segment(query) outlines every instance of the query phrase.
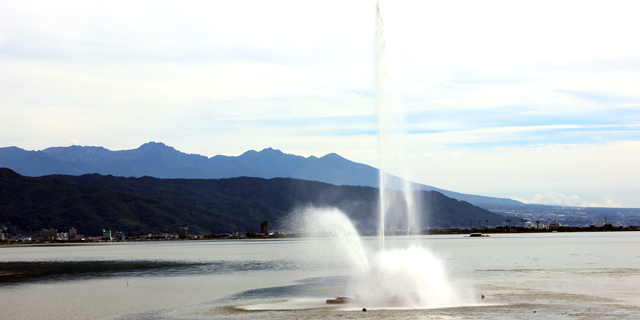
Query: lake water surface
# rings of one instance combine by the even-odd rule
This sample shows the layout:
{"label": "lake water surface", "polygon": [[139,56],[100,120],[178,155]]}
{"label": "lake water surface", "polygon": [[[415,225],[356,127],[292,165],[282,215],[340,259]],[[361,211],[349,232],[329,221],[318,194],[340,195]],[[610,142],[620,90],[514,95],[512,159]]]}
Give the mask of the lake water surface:
{"label": "lake water surface", "polygon": [[[640,232],[501,234],[478,238],[455,235],[387,237],[387,249],[407,247],[411,243],[427,249],[444,264],[448,279],[461,301],[459,305],[426,307],[418,309],[380,308],[374,305],[361,305],[356,301],[348,305],[332,306],[325,303],[326,299],[351,294],[354,269],[341,243],[332,239],[235,240],[113,243],[101,244],[0,246],[0,319],[321,319],[366,318],[391,319],[640,319]],[[364,236],[363,241],[368,252],[377,250],[378,238]]]}

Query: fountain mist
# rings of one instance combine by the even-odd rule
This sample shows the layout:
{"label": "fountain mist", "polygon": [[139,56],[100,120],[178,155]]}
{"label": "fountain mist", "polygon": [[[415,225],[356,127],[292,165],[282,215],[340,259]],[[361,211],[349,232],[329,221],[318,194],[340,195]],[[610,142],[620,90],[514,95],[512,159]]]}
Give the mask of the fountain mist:
{"label": "fountain mist", "polygon": [[449,283],[443,264],[425,248],[416,243],[411,244],[405,237],[401,243],[410,245],[392,248],[391,245],[376,251],[368,250],[353,224],[346,215],[336,208],[320,208],[308,207],[297,209],[294,215],[296,225],[301,226],[307,235],[313,237],[327,237],[333,239],[323,243],[323,250],[332,250],[349,265],[354,275],[347,292],[348,296],[355,297],[356,309],[364,307],[371,308],[429,308],[459,306],[463,303]]}

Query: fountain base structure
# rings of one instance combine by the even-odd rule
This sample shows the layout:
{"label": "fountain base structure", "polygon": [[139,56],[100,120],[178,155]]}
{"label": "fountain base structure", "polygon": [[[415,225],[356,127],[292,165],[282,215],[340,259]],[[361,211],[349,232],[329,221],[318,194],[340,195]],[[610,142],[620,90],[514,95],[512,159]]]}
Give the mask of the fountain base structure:
{"label": "fountain base structure", "polygon": [[328,304],[345,304],[350,302],[351,300],[351,298],[345,297],[337,297],[334,299],[327,299],[326,302]]}

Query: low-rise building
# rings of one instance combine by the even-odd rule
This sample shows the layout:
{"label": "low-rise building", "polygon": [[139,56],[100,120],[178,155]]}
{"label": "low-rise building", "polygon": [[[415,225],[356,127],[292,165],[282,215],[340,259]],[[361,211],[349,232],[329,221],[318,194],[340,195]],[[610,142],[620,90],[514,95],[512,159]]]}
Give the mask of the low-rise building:
{"label": "low-rise building", "polygon": [[547,225],[548,225],[547,229],[555,229],[561,226],[561,224],[555,219],[550,221],[549,221]]}
{"label": "low-rise building", "polygon": [[102,240],[112,240],[112,235],[111,230],[108,231],[104,229],[103,230]]}
{"label": "low-rise building", "polygon": [[77,230],[73,227],[69,230],[68,235],[68,240],[74,241],[75,240],[84,240],[84,235],[77,234]]}

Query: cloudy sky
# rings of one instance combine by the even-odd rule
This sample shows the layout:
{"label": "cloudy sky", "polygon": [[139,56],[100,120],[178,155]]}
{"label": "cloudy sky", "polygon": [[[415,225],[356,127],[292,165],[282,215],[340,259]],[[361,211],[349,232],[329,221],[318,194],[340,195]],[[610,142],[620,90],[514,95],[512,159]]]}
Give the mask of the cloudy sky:
{"label": "cloudy sky", "polygon": [[[374,69],[375,1],[212,1],[208,2],[116,1],[0,1],[0,147],[16,146],[29,150],[72,145],[103,146],[112,150],[133,149],[149,141],[160,141],[186,153],[238,155],[250,149],[276,148],[290,154],[322,156],[333,151],[351,160],[378,167],[377,117],[374,99]],[[503,1],[392,1],[381,3],[394,81],[394,100],[405,110],[403,143],[407,161],[404,169],[391,160],[387,169],[417,182],[464,193],[513,198],[527,202],[565,205],[640,207],[640,42],[638,38],[640,4],[636,1]]]}

